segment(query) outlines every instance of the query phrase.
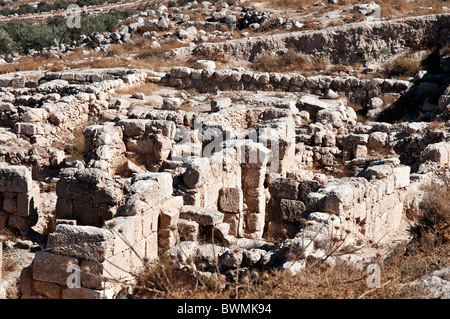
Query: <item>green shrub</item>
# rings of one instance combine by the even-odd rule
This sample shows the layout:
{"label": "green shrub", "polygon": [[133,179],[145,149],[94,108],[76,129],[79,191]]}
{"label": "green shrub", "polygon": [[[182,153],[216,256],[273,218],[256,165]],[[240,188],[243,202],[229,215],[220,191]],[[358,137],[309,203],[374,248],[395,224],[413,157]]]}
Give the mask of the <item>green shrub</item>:
{"label": "green shrub", "polygon": [[65,43],[67,44],[79,39],[82,34],[88,35],[95,32],[102,33],[112,31],[118,20],[122,20],[134,14],[135,10],[118,10],[94,16],[81,18],[81,28],[68,28],[65,17],[59,16],[48,19],[47,24],[41,25],[26,23],[19,21],[12,21],[0,27],[9,37],[13,41],[13,45],[0,43],[0,47],[4,47],[9,50],[13,49],[20,53],[26,53],[30,50],[35,50],[39,51],[44,48],[49,47],[55,44],[55,39],[59,43]]}
{"label": "green shrub", "polygon": [[362,58],[363,57],[364,57],[366,52],[364,51],[366,50],[360,49],[357,51],[357,55]]}
{"label": "green shrub", "polygon": [[7,32],[3,31],[5,30],[0,29],[0,54],[8,54],[13,52],[15,47],[15,43],[14,42],[10,37]]}
{"label": "green shrub", "polygon": [[20,5],[16,12],[19,15],[28,14],[37,13],[38,11],[37,9],[33,7],[28,4],[24,4],[26,5]]}

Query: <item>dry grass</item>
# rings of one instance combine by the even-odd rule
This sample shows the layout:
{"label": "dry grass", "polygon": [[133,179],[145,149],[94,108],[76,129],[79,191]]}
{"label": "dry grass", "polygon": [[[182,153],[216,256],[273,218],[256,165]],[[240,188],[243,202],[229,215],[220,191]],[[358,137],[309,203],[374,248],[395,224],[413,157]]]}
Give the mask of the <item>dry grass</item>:
{"label": "dry grass", "polygon": [[381,7],[381,17],[386,18],[398,18],[402,17],[441,13],[445,12],[443,8],[444,6],[448,6],[447,0],[415,0],[411,1],[393,0],[381,0],[379,3]]}
{"label": "dry grass", "polygon": [[304,54],[290,51],[282,55],[278,56],[274,56],[267,54],[262,56],[258,61],[253,63],[253,67],[256,71],[263,72],[293,72],[297,71],[301,73],[306,76],[313,75],[325,71],[328,67],[328,63],[324,59],[312,57]]}
{"label": "dry grass", "polygon": [[277,270],[267,271],[256,269],[241,272],[238,276],[239,269],[232,274],[235,278],[226,277],[216,272],[207,277],[193,276],[184,271],[174,270],[167,261],[153,263],[138,275],[138,282],[134,295],[143,298],[155,298],[172,299],[176,298],[193,299],[355,299],[359,298],[372,299],[394,299],[419,297],[420,293],[418,288],[402,286],[408,283],[428,274],[433,271],[450,266],[450,245],[424,246],[417,247],[405,254],[406,245],[401,245],[397,247],[390,258],[384,261],[380,259],[373,261],[380,267],[381,287],[377,289],[368,289],[369,272],[365,269],[360,269],[348,264],[331,267],[325,263],[308,262],[305,270],[296,275],[281,272]]}
{"label": "dry grass", "polygon": [[158,71],[171,66],[183,64],[180,60],[169,57],[167,53],[173,49],[181,46],[181,44],[173,41],[169,41],[165,43],[159,48],[154,48],[150,47],[150,41],[146,38],[142,37],[132,42],[134,43],[119,45],[113,45],[105,52],[98,52],[97,56],[89,60],[84,59],[80,62],[73,62],[68,65],[68,67],[88,68],[113,68],[118,67],[133,68],[152,69]]}
{"label": "dry grass", "polygon": [[390,106],[395,103],[398,99],[398,96],[394,94],[383,94],[381,97],[381,98],[383,101],[383,105],[386,107]]}
{"label": "dry grass", "polygon": [[154,48],[150,46],[150,39],[143,37],[136,37],[132,43],[119,45],[111,45],[106,52],[89,50],[85,51],[81,49],[74,50],[73,52],[63,58],[59,58],[40,56],[33,57],[27,56],[23,56],[16,62],[0,66],[0,74],[23,71],[40,70],[58,71],[75,68],[113,68],[117,67],[134,68],[151,69],[159,71],[165,68],[177,65],[183,65],[187,62],[185,61],[171,57],[167,54],[173,49],[183,46],[183,44],[173,40],[169,40],[162,44],[160,48]]}
{"label": "dry grass", "polygon": [[417,73],[421,68],[421,62],[416,59],[411,59],[403,56],[397,58],[393,61],[385,64],[380,72],[380,75],[386,78],[400,78],[411,77],[417,74]]}
{"label": "dry grass", "polygon": [[339,64],[330,65],[326,73],[326,74],[331,75],[341,75],[342,73],[347,74],[352,70],[352,67],[346,63],[344,62]]}
{"label": "dry grass", "polygon": [[435,131],[440,131],[445,130],[446,127],[444,122],[438,121],[432,121],[434,122],[430,122],[429,126],[430,130]]}
{"label": "dry grass", "polygon": [[121,89],[116,90],[117,95],[118,94],[125,94],[142,93],[145,95],[150,95],[159,90],[163,87],[162,86],[149,82],[145,82],[145,83],[137,85],[137,86],[128,87]]}
{"label": "dry grass", "polygon": [[416,221],[415,225],[411,229],[412,233],[418,240],[422,240],[428,245],[439,245],[450,242],[450,177],[446,176],[442,176],[442,178],[438,180],[433,180],[428,186],[424,187],[425,195],[423,200],[420,205],[420,211],[416,213],[413,217]]}
{"label": "dry grass", "polygon": [[17,270],[20,265],[19,266],[19,262],[14,256],[10,256],[7,254],[6,253],[2,261],[2,268],[3,276],[4,276],[8,273]]}
{"label": "dry grass", "polygon": [[83,160],[84,158],[85,145],[84,144],[84,136],[82,132],[84,128],[80,127],[74,130],[72,144],[67,145],[64,150],[67,156],[66,159],[70,162],[77,160]]}
{"label": "dry grass", "polygon": [[45,65],[53,63],[57,60],[56,59],[52,59],[40,57],[32,57],[26,56],[20,58],[17,62],[5,64],[0,66],[0,74],[25,71],[34,70],[43,70]]}

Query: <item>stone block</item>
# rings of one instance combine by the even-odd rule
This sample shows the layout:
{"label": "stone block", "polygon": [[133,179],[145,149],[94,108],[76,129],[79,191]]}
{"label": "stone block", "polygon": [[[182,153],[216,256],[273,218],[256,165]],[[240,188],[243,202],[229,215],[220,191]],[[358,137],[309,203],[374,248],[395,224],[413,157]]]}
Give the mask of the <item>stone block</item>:
{"label": "stone block", "polygon": [[195,189],[200,187],[206,183],[210,177],[210,164],[208,158],[195,158],[189,163],[183,176],[183,181],[187,187],[192,188],[190,189]]}
{"label": "stone block", "polygon": [[78,265],[78,259],[73,257],[60,255],[55,254],[48,250],[44,250],[36,253],[33,264],[33,279],[36,280],[53,283],[59,284],[67,287],[67,280],[71,273],[70,270],[68,273],[68,266],[73,265]]}
{"label": "stone block", "polygon": [[162,203],[161,210],[163,212],[167,211],[180,210],[183,205],[183,197],[181,196],[175,196],[171,197]]}
{"label": "stone block", "polygon": [[199,230],[199,225],[196,221],[181,219],[180,218],[177,225],[180,238],[181,241],[188,241],[195,242],[198,240]]}
{"label": "stone block", "polygon": [[16,123],[14,127],[14,131],[18,134],[21,134],[29,136],[36,135],[42,135],[44,132],[43,127],[39,124],[29,123],[23,122],[21,123]]}
{"label": "stone block", "polygon": [[152,150],[153,158],[157,161],[162,161],[166,160],[169,156],[172,149],[172,140],[164,136],[160,135],[155,138],[153,144]]}
{"label": "stone block", "polygon": [[161,248],[167,248],[175,246],[178,242],[178,233],[177,231],[173,231],[169,229],[160,229],[158,232],[158,247]]}
{"label": "stone block", "polygon": [[47,249],[51,249],[55,254],[59,254],[102,262],[104,261],[106,257],[111,256],[113,251],[114,237],[113,233],[107,229],[89,226],[58,225],[55,231],[48,236]]}
{"label": "stone block", "polygon": [[197,254],[199,247],[197,243],[193,241],[183,241],[177,245],[173,247],[169,250],[169,255],[171,259],[184,264],[189,259],[193,259]]}
{"label": "stone block", "polygon": [[323,204],[324,206],[324,211],[328,212],[329,211],[337,213],[341,213],[344,210],[350,207],[353,203],[353,196],[354,198],[353,192],[351,188],[344,185],[339,185],[331,188],[329,191],[327,189]]}
{"label": "stone block", "polygon": [[154,232],[143,240],[145,240],[145,255],[144,257],[148,259],[146,260],[152,261],[158,258],[158,233]]}
{"label": "stone block", "polygon": [[368,146],[371,148],[377,148],[384,147],[386,144],[388,140],[388,134],[383,132],[374,132],[369,135],[368,144]]}
{"label": "stone block", "polygon": [[183,67],[172,67],[170,70],[170,76],[171,78],[180,79],[189,77],[192,71],[192,69],[191,68]]}
{"label": "stone block", "polygon": [[154,210],[149,210],[145,212],[142,216],[142,225],[143,237],[147,237],[151,235],[152,233],[157,232],[158,228],[158,224],[160,213],[159,209],[152,209]]}
{"label": "stone block", "polygon": [[20,217],[15,214],[13,214],[9,217],[8,222],[8,226],[15,229],[19,230],[21,233],[26,234],[32,226],[36,224],[37,220],[37,218]]}
{"label": "stone block", "polygon": [[198,207],[186,205],[187,206],[183,206],[180,212],[180,218],[185,219],[192,220],[196,221],[199,225],[204,226],[214,226],[218,224],[223,222],[224,214],[214,209]]}
{"label": "stone block", "polygon": [[82,260],[80,264],[81,276],[81,283],[82,287],[94,289],[102,289],[104,280],[104,269],[103,264],[96,261],[88,260]]}
{"label": "stone block", "polygon": [[17,212],[16,212],[18,216],[24,217],[28,216],[34,212],[32,211],[36,211],[40,205],[40,194],[39,187],[38,185],[34,185],[31,191],[27,193],[18,193],[17,196]]}
{"label": "stone block", "polygon": [[124,136],[128,136],[129,137],[134,136],[138,136],[143,135],[146,129],[146,126],[149,121],[150,120],[140,119],[126,119],[119,121],[118,124],[123,127]]}
{"label": "stone block", "polygon": [[256,213],[250,212],[245,216],[245,220],[246,224],[245,231],[248,236],[255,238],[260,238],[262,235],[264,229],[265,221],[265,214],[263,213]]}
{"label": "stone block", "polygon": [[286,178],[278,178],[271,183],[269,187],[269,191],[272,197],[282,198],[296,200],[299,198],[299,183],[296,181],[292,179]]}
{"label": "stone block", "polygon": [[405,187],[409,185],[410,183],[410,174],[411,168],[408,166],[401,166],[393,168],[394,180],[396,189]]}
{"label": "stone block", "polygon": [[177,110],[181,107],[182,101],[180,98],[164,98],[163,100],[163,104],[162,108],[165,110]]}
{"label": "stone block", "polygon": [[62,290],[62,299],[100,299],[101,297],[101,293],[100,291],[81,287],[82,288],[78,288],[66,289]]}
{"label": "stone block", "polygon": [[130,278],[130,273],[131,269],[130,266],[131,250],[127,249],[115,255],[109,257],[102,263],[103,267],[103,272],[105,279],[110,280],[125,280]]}
{"label": "stone block", "polygon": [[202,69],[215,70],[216,66],[216,64],[214,61],[208,60],[198,60],[194,63],[193,67],[196,69]]}
{"label": "stone block", "polygon": [[27,167],[23,166],[7,166],[5,167],[0,167],[0,192],[5,192],[26,193],[30,191],[32,187],[32,182],[31,171]]}
{"label": "stone block", "polygon": [[3,210],[10,214],[12,213],[16,213],[17,209],[17,202],[16,198],[12,197],[14,198],[5,198],[3,201]]}
{"label": "stone block", "polygon": [[353,156],[356,158],[366,158],[368,154],[368,150],[366,146],[362,145],[356,145],[353,152]]}
{"label": "stone block", "polygon": [[122,215],[132,216],[136,215],[153,214],[156,207],[162,203],[163,201],[171,196],[173,191],[172,184],[172,178],[170,173],[145,173],[136,175],[132,179],[132,183],[128,190],[124,211],[123,211]]}
{"label": "stone block", "polygon": [[35,280],[34,282],[33,280],[33,290],[40,295],[42,295],[50,299],[61,299],[62,295],[62,291],[61,287],[57,284],[48,282],[39,281]]}
{"label": "stone block", "polygon": [[301,201],[297,200],[285,199],[281,199],[280,202],[279,211],[281,214],[282,220],[288,222],[294,223],[296,224],[300,224],[300,219],[304,217],[302,213],[306,210],[306,208],[305,204]]}
{"label": "stone block", "polygon": [[308,211],[323,211],[324,209],[324,203],[326,195],[322,193],[316,192],[310,192],[305,198],[305,205]]}
{"label": "stone block", "polygon": [[217,98],[212,100],[211,103],[211,111],[214,112],[218,112],[223,109],[225,109],[231,107],[232,103],[231,99],[227,97],[220,97],[222,98]]}
{"label": "stone block", "polygon": [[443,166],[450,166],[450,143],[446,142],[441,142],[439,143],[431,144],[427,146],[424,150],[421,155],[421,161],[425,161],[429,160],[437,163],[438,165]]}
{"label": "stone block", "polygon": [[105,228],[111,231],[114,235],[113,252],[111,253],[115,255],[121,252],[134,246],[134,244],[143,238],[142,221],[142,216],[128,216],[126,217],[116,217],[109,221],[105,222]]}
{"label": "stone block", "polygon": [[318,181],[312,180],[304,180],[299,183],[299,199],[303,201],[305,201],[306,197],[309,193],[316,192],[319,188],[320,185]]}
{"label": "stone block", "polygon": [[377,165],[369,166],[363,173],[364,177],[365,177],[370,181],[372,178],[379,179],[385,178],[392,175],[393,174],[393,170],[392,166],[388,164],[383,164],[385,165]]}
{"label": "stone block", "polygon": [[160,214],[160,228],[163,229],[176,230],[180,213],[179,210],[165,210],[167,211],[162,211]]}
{"label": "stone block", "polygon": [[55,215],[57,219],[72,219],[74,215],[73,214],[73,202],[71,199],[67,199],[60,197],[57,198],[56,206],[56,210]]}
{"label": "stone block", "polygon": [[238,213],[243,211],[243,194],[242,189],[235,187],[225,187],[220,190],[219,195],[219,207],[220,211],[230,213]]}
{"label": "stone block", "polygon": [[218,223],[214,228],[214,233],[215,241],[216,239],[219,243],[223,243],[225,241],[226,237],[229,233],[230,229],[230,224],[226,223]]}

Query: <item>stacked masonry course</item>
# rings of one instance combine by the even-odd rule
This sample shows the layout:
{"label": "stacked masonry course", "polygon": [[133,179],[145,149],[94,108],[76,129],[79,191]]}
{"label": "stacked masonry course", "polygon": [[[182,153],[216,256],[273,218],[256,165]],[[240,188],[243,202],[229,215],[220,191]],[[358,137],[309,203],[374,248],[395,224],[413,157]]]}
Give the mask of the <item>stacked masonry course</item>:
{"label": "stacked masonry course", "polygon": [[197,69],[185,67],[173,67],[166,77],[160,79],[161,82],[188,89],[194,88],[203,93],[212,92],[219,90],[223,91],[238,90],[257,91],[255,90],[274,91],[298,92],[310,94],[323,95],[330,89],[334,91],[350,98],[353,102],[358,103],[386,93],[401,93],[407,90],[411,85],[409,81],[377,78],[369,79],[360,79],[356,77],[338,78],[330,76],[319,75],[306,77],[300,74],[290,73],[256,72],[249,71],[241,68],[216,70],[212,69]]}
{"label": "stacked masonry course", "polygon": [[0,229],[8,227],[18,230],[24,234],[28,232],[29,228],[37,223],[40,202],[39,191],[39,187],[37,183],[32,180],[30,170],[24,166],[6,166],[0,168]]}
{"label": "stacked masonry course", "polygon": [[[84,212],[88,219],[83,219],[83,212],[78,212],[81,220],[84,224],[79,225],[76,218],[58,219],[56,229],[49,237],[46,249],[38,252],[32,265],[23,271],[21,281],[21,289],[25,298],[40,296],[50,298],[111,298],[117,295],[123,287],[116,282],[124,284],[132,282],[133,276],[143,265],[144,260],[149,261],[155,260],[158,256],[158,220],[161,212],[166,213],[172,209],[179,209],[183,203],[172,196],[172,176],[167,173],[145,173],[136,176],[131,180],[122,209],[117,211],[114,216],[105,221],[101,227],[87,224],[92,216],[90,211]],[[68,287],[68,280],[69,276],[68,269],[69,265],[76,265],[80,267],[81,275],[80,287]],[[96,171],[83,172],[86,178],[96,178]]]}

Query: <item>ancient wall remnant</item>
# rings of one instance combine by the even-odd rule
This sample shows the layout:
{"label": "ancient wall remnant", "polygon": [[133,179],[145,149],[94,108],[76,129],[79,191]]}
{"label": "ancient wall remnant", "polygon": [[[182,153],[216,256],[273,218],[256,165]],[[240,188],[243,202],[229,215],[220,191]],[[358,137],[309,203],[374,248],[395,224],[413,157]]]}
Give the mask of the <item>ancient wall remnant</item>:
{"label": "ancient wall remnant", "polygon": [[56,188],[56,193],[58,197],[55,214],[57,219],[73,219],[77,221],[79,225],[87,225],[101,227],[104,222],[112,218],[116,212],[124,197],[123,190],[124,185],[108,175],[107,173],[97,168],[91,168],[79,170],[75,168],[70,168],[62,170]]}
{"label": "ancient wall remnant", "polygon": [[40,205],[40,192],[38,184],[32,180],[31,172],[26,166],[6,166],[0,168],[0,229],[9,227],[18,230],[23,233],[27,233],[30,227],[35,225],[38,219],[38,212]]}
{"label": "ancient wall remnant", "polygon": [[183,87],[187,89],[194,88],[204,93],[219,90],[225,91],[234,90],[243,90],[254,91],[258,90],[271,91],[300,92],[310,94],[324,95],[329,90],[347,97],[351,98],[355,103],[367,100],[385,93],[401,93],[407,89],[412,85],[408,81],[376,78],[372,79],[360,79],[356,77],[350,76],[346,78],[340,78],[322,75],[318,75],[306,77],[300,74],[292,73],[258,72],[254,72],[238,68],[213,70],[207,69],[196,69],[185,67],[173,67],[167,77],[160,80],[163,82],[167,82],[169,85]]}
{"label": "ancient wall remnant", "polygon": [[[203,43],[193,52],[199,56],[214,56],[220,53],[223,56],[231,56],[235,59],[242,59],[250,61],[255,61],[264,54],[274,54],[291,50],[330,59],[333,63],[352,62],[362,61],[357,53],[362,47],[365,51],[365,60],[369,61],[382,58],[384,48],[392,48],[396,51],[408,46],[416,46],[424,39],[428,37],[435,37],[445,43],[448,38],[447,31],[450,23],[446,14],[415,17],[403,18],[395,20],[381,21],[365,21],[344,26],[340,26],[330,29],[292,32],[288,33],[239,39],[216,43]],[[395,36],[401,34],[402,36]]]}
{"label": "ancient wall remnant", "polygon": [[[131,283],[137,271],[143,267],[145,262],[154,261],[158,256],[158,247],[164,247],[164,240],[169,238],[161,231],[158,239],[158,229],[168,229],[163,226],[170,226],[171,222],[166,222],[162,214],[178,213],[182,205],[181,197],[172,197],[172,176],[167,173],[145,173],[134,176],[128,188],[123,206],[115,211],[110,219],[97,226],[76,224],[81,212],[74,212],[79,215],[66,216],[57,220],[56,230],[49,235],[48,242],[46,249],[38,252],[32,265],[22,272],[21,288],[25,298],[40,296],[51,298],[95,298],[116,296],[127,283]],[[99,172],[89,169],[78,172],[80,176],[76,177],[77,173],[71,176],[77,179],[74,183],[82,183],[81,175],[100,178]],[[95,223],[99,222],[96,209],[89,211],[85,208],[88,218],[94,217]],[[80,276],[79,286],[71,286],[77,282],[70,274],[75,274],[78,269]],[[89,187],[89,185],[76,184],[81,187]]]}

